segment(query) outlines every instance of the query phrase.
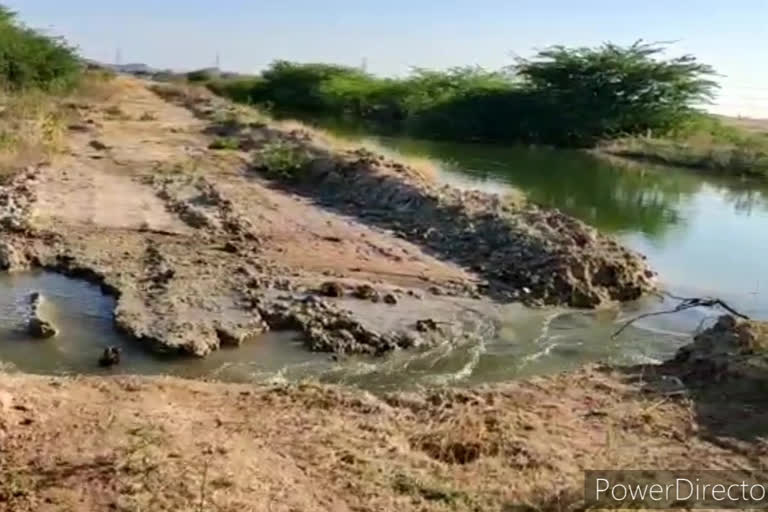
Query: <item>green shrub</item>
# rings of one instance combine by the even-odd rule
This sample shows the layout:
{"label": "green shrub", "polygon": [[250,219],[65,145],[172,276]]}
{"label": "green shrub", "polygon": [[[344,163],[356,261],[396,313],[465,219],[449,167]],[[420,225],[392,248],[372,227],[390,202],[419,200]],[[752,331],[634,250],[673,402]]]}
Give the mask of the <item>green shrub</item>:
{"label": "green shrub", "polygon": [[310,163],[311,157],[305,148],[298,144],[280,141],[268,144],[259,150],[256,154],[256,160],[267,175],[274,178],[288,179],[296,177],[297,173]]}
{"label": "green shrub", "polygon": [[208,69],[202,69],[187,73],[186,77],[189,82],[203,83],[211,81],[215,78],[215,74],[212,70]]}
{"label": "green shrub", "polygon": [[239,150],[241,144],[239,138],[235,137],[220,137],[215,140],[209,145],[209,149],[216,150]]}
{"label": "green shrub", "polygon": [[38,88],[48,90],[72,87],[77,82],[83,68],[73,48],[61,39],[47,36],[24,26],[15,20],[15,13],[0,5],[0,87],[10,90],[19,90],[29,88]]}
{"label": "green shrub", "polygon": [[347,117],[368,121],[383,129],[404,130],[416,136],[465,140],[544,143],[565,146],[592,146],[600,140],[647,133],[666,134],[680,129],[698,113],[694,107],[709,99],[716,85],[710,78],[714,71],[690,56],[662,59],[663,46],[638,42],[626,47],[608,44],[595,48],[568,48],[559,46],[540,51],[531,59],[521,59],[510,69],[494,72],[475,67],[462,67],[441,71],[417,69],[403,79],[380,78],[355,68],[326,64],[305,64],[277,61],[259,77],[217,82],[210,87],[213,91],[239,101],[273,107],[280,113],[302,113]]}

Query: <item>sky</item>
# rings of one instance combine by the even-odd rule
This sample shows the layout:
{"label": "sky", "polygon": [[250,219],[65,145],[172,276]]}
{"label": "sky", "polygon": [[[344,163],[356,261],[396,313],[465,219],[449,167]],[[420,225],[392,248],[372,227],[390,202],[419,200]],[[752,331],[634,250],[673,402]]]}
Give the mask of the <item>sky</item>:
{"label": "sky", "polygon": [[311,62],[330,62],[359,66],[366,61],[368,70],[379,75],[405,75],[413,67],[442,68],[472,64],[496,69],[513,63],[516,55],[529,56],[536,49],[559,43],[568,46],[596,45],[606,41],[627,45],[638,39],[649,41],[675,41],[668,54],[690,53],[717,69],[722,89],[711,110],[724,114],[768,118],[768,0],[647,0],[643,1],[601,0],[272,0],[130,0],[0,0],[18,13],[25,24],[68,38],[86,57],[114,63],[119,48],[122,63],[141,62],[154,67],[187,70],[213,66],[219,53],[223,70],[255,73],[277,59]]}

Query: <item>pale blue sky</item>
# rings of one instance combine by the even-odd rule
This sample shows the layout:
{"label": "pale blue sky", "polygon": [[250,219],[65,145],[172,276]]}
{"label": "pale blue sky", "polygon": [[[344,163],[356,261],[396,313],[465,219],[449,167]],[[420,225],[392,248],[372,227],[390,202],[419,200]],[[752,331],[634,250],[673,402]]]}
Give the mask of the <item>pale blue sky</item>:
{"label": "pale blue sky", "polygon": [[725,75],[717,111],[756,117],[768,117],[768,0],[650,0],[629,2],[601,0],[319,0],[216,0],[135,0],[118,2],[106,0],[0,0],[18,12],[27,24],[66,36],[88,57],[112,63],[118,47],[122,49],[122,62],[143,62],[156,67],[191,69],[213,65],[218,50],[224,69],[247,72],[259,70],[273,60],[321,61],[357,65],[366,57],[369,70],[378,74],[405,74],[413,66],[440,68],[474,63],[494,69],[512,63],[514,54],[529,55],[532,49],[554,44],[591,45],[606,41],[628,44],[639,38],[650,40],[678,40],[673,53],[691,52]]}

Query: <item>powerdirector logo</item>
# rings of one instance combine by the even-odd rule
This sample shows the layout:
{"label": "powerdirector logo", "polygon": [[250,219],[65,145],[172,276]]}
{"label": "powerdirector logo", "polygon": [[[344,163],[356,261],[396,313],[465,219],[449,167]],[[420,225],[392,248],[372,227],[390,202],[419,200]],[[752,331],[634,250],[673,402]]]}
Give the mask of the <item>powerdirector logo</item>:
{"label": "powerdirector logo", "polygon": [[768,509],[768,472],[730,470],[702,471],[637,470],[633,471],[605,470],[591,470],[585,472],[585,500],[588,508],[618,509],[632,509],[636,508],[659,509],[685,508],[690,509]]}

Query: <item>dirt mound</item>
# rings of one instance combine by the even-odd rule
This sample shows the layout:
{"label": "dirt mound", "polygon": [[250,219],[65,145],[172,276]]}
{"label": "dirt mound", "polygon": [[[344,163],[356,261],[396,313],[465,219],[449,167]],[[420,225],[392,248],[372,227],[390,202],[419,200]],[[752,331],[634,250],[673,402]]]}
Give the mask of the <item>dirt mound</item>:
{"label": "dirt mound", "polygon": [[694,384],[708,384],[730,380],[751,380],[763,382],[762,387],[768,389],[768,323],[739,319],[727,314],[720,317],[714,325],[694,337],[693,343],[680,349],[673,360],[664,366],[676,369],[687,382]]}
{"label": "dirt mound", "polygon": [[422,244],[435,253],[472,269],[487,279],[487,293],[497,300],[522,300],[531,304],[565,304],[577,307],[595,307],[605,302],[633,300],[653,288],[653,274],[641,256],[626,249],[584,224],[556,210],[545,210],[532,205],[513,205],[494,195],[476,191],[462,191],[449,187],[439,187],[415,178],[416,174],[398,164],[360,150],[329,160],[330,155],[314,160],[298,176],[298,188],[331,206],[380,226],[395,230],[400,236]]}
{"label": "dirt mound", "polygon": [[[615,241],[583,223],[558,211],[529,204],[516,204],[492,194],[435,185],[413,168],[363,149],[344,151],[330,148],[310,132],[299,130],[283,131],[262,123],[241,123],[229,118],[226,122],[227,133],[253,150],[253,165],[256,170],[327,207],[359,219],[367,224],[390,230],[442,259],[452,261],[477,273],[486,281],[482,291],[496,300],[581,307],[595,307],[605,302],[633,300],[654,289],[654,276],[643,256],[622,247]],[[202,118],[214,121],[220,112],[229,108],[223,100],[202,96],[184,96],[180,101]]]}

